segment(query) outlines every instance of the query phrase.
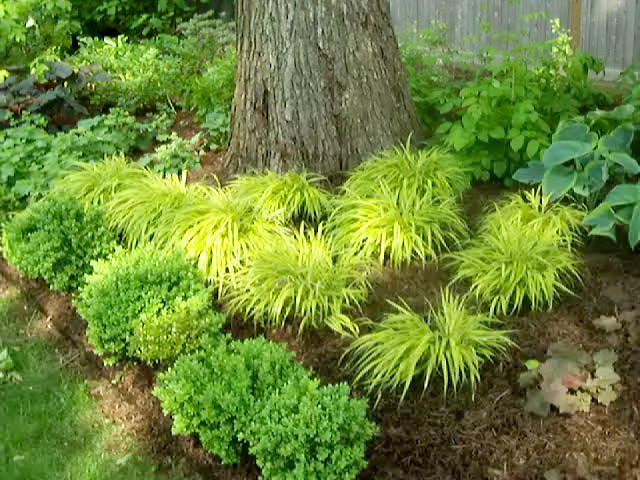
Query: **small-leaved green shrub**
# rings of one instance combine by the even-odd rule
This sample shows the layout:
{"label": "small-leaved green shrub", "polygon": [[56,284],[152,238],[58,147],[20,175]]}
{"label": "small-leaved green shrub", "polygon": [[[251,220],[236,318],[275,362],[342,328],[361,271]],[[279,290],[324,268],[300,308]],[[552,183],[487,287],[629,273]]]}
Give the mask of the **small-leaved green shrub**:
{"label": "small-leaved green shrub", "polygon": [[450,254],[455,270],[454,281],[465,280],[470,281],[470,290],[477,299],[489,306],[491,312],[499,312],[505,314],[517,312],[527,305],[533,310],[539,310],[545,307],[551,308],[556,297],[562,293],[570,293],[570,287],[580,280],[580,261],[575,247],[579,242],[583,212],[575,207],[550,202],[540,191],[529,193],[524,197],[518,193],[496,205],[494,210],[484,217],[477,233],[468,243],[464,249]]}
{"label": "small-leaved green shrub", "polygon": [[306,379],[300,382],[288,384],[270,398],[263,409],[253,417],[246,436],[249,440],[249,452],[255,455],[257,464],[261,468],[262,478],[277,480],[338,480],[355,479],[360,470],[367,466],[365,457],[366,445],[376,432],[375,424],[367,419],[367,401],[351,399],[348,384],[320,386],[316,380]]}
{"label": "small-leaved green shrub", "polygon": [[392,303],[397,312],[386,314],[380,324],[375,324],[372,331],[355,339],[346,354],[351,357],[350,362],[356,373],[354,382],[361,383],[370,393],[375,392],[379,399],[383,391],[401,391],[401,400],[405,396],[414,378],[422,378],[424,390],[436,376],[442,379],[445,394],[450,386],[456,391],[459,386],[469,382],[473,390],[480,378],[480,365],[505,351],[512,344],[507,331],[494,329],[495,319],[488,315],[470,311],[466,304],[466,299],[454,296],[448,289],[441,293],[440,303],[436,306],[429,304],[426,315],[417,314],[405,304],[400,305]]}
{"label": "small-leaved green shrub", "polygon": [[82,283],[84,275],[91,271],[91,262],[106,256],[112,252],[116,245],[115,238],[108,228],[103,210],[98,207],[90,207],[85,210],[81,203],[68,195],[51,195],[29,207],[24,211],[18,214],[5,226],[3,238],[3,254],[10,263],[32,278],[44,278],[53,289],[66,292],[79,287]]}
{"label": "small-leaved green shrub", "polygon": [[75,302],[79,313],[88,322],[87,337],[97,353],[112,359],[138,358],[150,363],[171,360],[181,353],[194,349],[205,334],[216,334],[220,330],[225,317],[211,311],[212,293],[205,285],[201,274],[186,258],[182,252],[167,253],[150,244],[130,251],[120,250],[110,258],[95,263],[94,272],[87,276],[86,283]]}
{"label": "small-leaved green shrub", "polygon": [[230,182],[229,187],[232,194],[256,206],[263,216],[277,216],[282,223],[287,223],[303,220],[309,223],[317,223],[326,213],[330,195],[321,185],[327,180],[322,176],[304,171],[300,172],[290,171],[282,175],[269,171],[265,172],[238,176]]}
{"label": "small-leaved green shrub", "polygon": [[292,360],[293,355],[279,344],[259,338],[242,341],[230,341],[220,337],[208,337],[198,351],[181,357],[165,372],[159,375],[154,394],[160,399],[163,411],[173,417],[173,434],[197,434],[204,447],[220,457],[223,463],[238,463],[242,450],[246,450],[245,432],[254,421],[255,414],[262,410],[272,395],[289,382],[296,383],[309,376],[303,367]]}
{"label": "small-leaved green shrub", "polygon": [[322,223],[315,232],[303,225],[294,235],[275,237],[272,241],[261,244],[250,253],[245,263],[235,272],[234,281],[227,294],[230,308],[245,314],[257,323],[278,327],[291,320],[299,320],[299,330],[326,326],[341,333],[358,333],[357,324],[344,313],[346,309],[357,306],[368,297],[368,274],[371,266],[366,259],[337,247],[330,237],[324,236]]}

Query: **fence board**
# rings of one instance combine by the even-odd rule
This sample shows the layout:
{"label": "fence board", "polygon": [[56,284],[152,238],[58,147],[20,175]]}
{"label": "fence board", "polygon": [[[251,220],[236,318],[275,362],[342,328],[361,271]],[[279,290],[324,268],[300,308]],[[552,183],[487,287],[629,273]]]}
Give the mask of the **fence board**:
{"label": "fence board", "polygon": [[[567,0],[522,0],[515,2],[504,0],[390,0],[392,14],[397,31],[403,31],[409,26],[420,29],[428,28],[433,20],[448,24],[448,39],[455,47],[464,48],[469,46],[469,39],[476,38],[478,47],[486,46],[489,38],[482,28],[483,23],[489,24],[494,31],[515,34],[515,44],[522,40],[537,41],[553,38],[548,19],[559,18],[563,27],[569,29],[571,16],[571,2]],[[608,69],[621,70],[633,62],[640,61],[640,0],[582,0],[580,27],[580,45],[582,49],[604,60]],[[535,18],[524,22],[523,15],[544,11],[547,18]],[[493,45],[499,48],[512,47],[514,42],[507,42],[503,45]]]}

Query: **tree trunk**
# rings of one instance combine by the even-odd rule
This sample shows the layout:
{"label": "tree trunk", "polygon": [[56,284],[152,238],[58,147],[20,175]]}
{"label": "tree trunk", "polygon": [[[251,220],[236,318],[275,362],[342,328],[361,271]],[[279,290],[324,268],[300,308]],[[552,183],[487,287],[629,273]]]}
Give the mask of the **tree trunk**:
{"label": "tree trunk", "polygon": [[392,27],[388,0],[237,0],[236,7],[238,63],[232,117],[229,157],[232,168],[237,171],[270,169],[279,172],[302,167],[327,175],[351,169],[371,153],[406,141],[410,134],[418,131],[418,122],[408,88],[405,69],[400,60],[397,41]]}

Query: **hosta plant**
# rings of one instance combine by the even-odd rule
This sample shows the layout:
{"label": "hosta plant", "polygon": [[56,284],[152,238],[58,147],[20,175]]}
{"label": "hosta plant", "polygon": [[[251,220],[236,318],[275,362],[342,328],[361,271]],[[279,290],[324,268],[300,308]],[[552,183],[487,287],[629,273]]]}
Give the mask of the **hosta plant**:
{"label": "hosta plant", "polygon": [[3,254],[10,263],[32,278],[43,278],[55,290],[67,292],[82,285],[84,274],[91,272],[91,262],[110,254],[116,247],[115,238],[108,228],[104,212],[101,208],[93,206],[86,209],[76,200],[68,195],[57,194],[46,197],[15,216],[4,228],[3,243]]}
{"label": "hosta plant", "polygon": [[627,236],[629,246],[633,249],[640,241],[640,184],[635,183],[633,184],[620,184],[613,188],[604,199],[600,205],[590,212],[584,219],[584,223],[591,228],[588,235],[600,236],[604,236],[616,241],[617,237],[616,232],[617,225],[623,225],[628,229]]}
{"label": "hosta plant", "polygon": [[87,337],[96,352],[114,360],[132,358],[152,362],[171,360],[181,353],[197,347],[203,335],[208,333],[213,334],[220,331],[224,317],[211,311],[212,291],[205,286],[203,277],[181,252],[167,253],[150,244],[130,251],[121,250],[108,259],[96,262],[93,273],[87,276],[86,282],[75,302],[78,311],[88,324]]}
{"label": "hosta plant", "polygon": [[462,192],[469,186],[470,174],[461,164],[461,160],[454,155],[438,148],[423,150],[412,150],[408,142],[406,145],[382,152],[361,163],[350,175],[344,185],[346,190],[358,196],[367,198],[377,196],[380,192],[381,183],[393,191],[398,191],[409,188],[416,189],[416,196],[428,194],[436,197],[456,195]]}
{"label": "hosta plant", "polygon": [[299,382],[290,383],[270,397],[264,408],[254,415],[246,436],[249,440],[249,452],[255,455],[257,464],[261,469],[262,479],[339,480],[355,479],[362,468],[366,467],[365,453],[367,444],[376,432],[375,424],[367,418],[367,403],[361,399],[351,399],[348,384],[320,386],[317,381],[306,379]]}
{"label": "hosta plant", "polygon": [[164,412],[173,417],[173,434],[197,434],[204,447],[220,457],[223,463],[237,463],[248,446],[244,440],[247,429],[256,422],[255,415],[262,410],[274,393],[290,382],[298,383],[309,375],[303,367],[292,360],[293,355],[280,345],[258,338],[242,341],[230,341],[222,337],[213,338],[209,337],[204,340],[200,349],[188,355],[183,355],[166,372],[159,375],[154,394],[159,398]]}
{"label": "hosta plant", "polygon": [[613,366],[618,357],[612,350],[604,349],[590,354],[569,344],[557,343],[550,346],[547,354],[548,358],[542,363],[533,359],[526,361],[527,370],[521,374],[519,380],[520,386],[527,389],[526,410],[541,416],[548,416],[552,406],[558,409],[559,413],[589,412],[593,401],[606,406],[617,398],[616,386],[620,381],[620,377],[615,371]]}
{"label": "hosta plant", "polygon": [[379,399],[383,391],[400,391],[402,400],[415,378],[421,380],[425,390],[436,376],[442,380],[445,394],[450,387],[456,391],[462,384],[469,383],[473,391],[480,378],[480,368],[483,363],[504,352],[512,345],[508,331],[494,329],[496,321],[489,315],[473,312],[467,307],[465,298],[455,296],[447,289],[441,292],[440,303],[436,306],[429,304],[425,315],[413,311],[405,304],[392,304],[397,311],[385,315],[381,322],[374,325],[372,331],[355,339],[347,351],[351,366],[355,372],[354,382],[362,384],[370,393],[376,393]]}
{"label": "hosta plant", "polygon": [[325,215],[330,195],[322,186],[326,181],[325,177],[305,171],[300,172],[290,171],[282,175],[269,171],[262,173],[238,176],[229,185],[230,191],[238,198],[253,204],[265,216],[275,216],[284,223],[299,220],[310,222],[317,222]]}
{"label": "hosta plant", "polygon": [[437,260],[441,253],[461,243],[467,235],[466,225],[461,214],[461,209],[456,198],[451,195],[437,198],[429,193],[423,194],[419,188],[406,182],[404,187],[396,190],[381,182],[377,187],[377,195],[369,197],[363,197],[349,191],[337,198],[334,203],[334,208],[328,222],[330,230],[337,244],[346,248],[357,248],[363,255],[377,258],[380,264],[388,263],[394,267],[405,265],[414,260]]}
{"label": "hosta plant", "polygon": [[332,239],[324,235],[322,223],[315,231],[302,225],[293,235],[275,238],[262,244],[249,255],[246,263],[236,271],[234,286],[228,291],[228,300],[231,308],[247,315],[257,323],[278,327],[291,320],[299,320],[299,330],[326,326],[342,333],[357,333],[358,326],[346,315],[345,310],[357,306],[367,298],[370,264],[366,259],[338,247]]}
{"label": "hosta plant", "polygon": [[580,281],[580,262],[576,249],[579,239],[579,226],[583,212],[572,207],[550,203],[539,194],[531,193],[524,199],[517,194],[496,206],[494,211],[487,214],[483,220],[477,233],[462,250],[449,254],[455,269],[454,281],[469,281],[471,293],[480,301],[488,306],[491,312],[505,314],[517,312],[526,305],[535,310],[551,307],[559,294],[571,292],[571,286]]}

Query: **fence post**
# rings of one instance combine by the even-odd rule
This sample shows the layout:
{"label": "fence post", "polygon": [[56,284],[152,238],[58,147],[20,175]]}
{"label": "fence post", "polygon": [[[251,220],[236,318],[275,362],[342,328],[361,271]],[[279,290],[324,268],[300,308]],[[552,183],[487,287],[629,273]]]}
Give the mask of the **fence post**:
{"label": "fence post", "polygon": [[582,0],[571,0],[570,9],[570,32],[572,39],[572,45],[574,49],[580,48],[581,44],[581,30],[582,8]]}

